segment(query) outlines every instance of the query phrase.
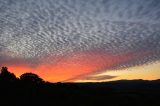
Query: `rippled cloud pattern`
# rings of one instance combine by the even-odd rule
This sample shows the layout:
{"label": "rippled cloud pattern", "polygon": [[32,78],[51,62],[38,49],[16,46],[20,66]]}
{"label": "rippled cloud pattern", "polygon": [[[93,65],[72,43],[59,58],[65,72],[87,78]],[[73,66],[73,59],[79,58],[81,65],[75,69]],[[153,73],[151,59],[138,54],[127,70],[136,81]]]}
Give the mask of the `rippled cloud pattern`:
{"label": "rippled cloud pattern", "polygon": [[[76,57],[75,63],[81,61],[77,58],[83,58],[77,54],[85,53],[83,55],[87,54],[95,55],[94,53],[102,55],[96,58],[101,58],[101,60],[107,60],[108,58],[104,58],[106,54],[110,55],[110,54],[114,57],[113,61],[118,61],[114,59],[117,58],[122,59],[129,55],[133,58],[126,59],[125,61],[119,61],[115,64],[110,66],[103,63],[103,67],[102,70],[109,69],[117,69],[140,65],[150,62],[159,61],[160,57],[160,0],[0,0],[0,64],[15,64],[16,61],[18,65],[19,64],[28,64],[35,67],[47,61],[49,64],[56,63],[63,60],[65,56],[65,62],[67,57]],[[102,69],[98,68],[97,71]],[[95,67],[101,67],[100,65]],[[111,60],[113,58],[109,58]]]}

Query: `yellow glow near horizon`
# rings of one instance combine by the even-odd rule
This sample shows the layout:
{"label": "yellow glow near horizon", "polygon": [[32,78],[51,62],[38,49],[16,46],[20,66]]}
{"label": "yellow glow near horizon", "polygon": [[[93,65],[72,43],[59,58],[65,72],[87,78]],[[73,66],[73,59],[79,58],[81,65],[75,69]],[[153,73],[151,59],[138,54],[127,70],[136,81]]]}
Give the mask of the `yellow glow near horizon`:
{"label": "yellow glow near horizon", "polygon": [[78,80],[75,82],[96,82],[109,81],[120,80],[125,79],[129,80],[136,79],[151,80],[153,80],[160,79],[160,62],[157,62],[153,63],[140,66],[133,67],[120,70],[113,70],[111,71],[107,70],[107,71],[100,74],[94,75],[94,77],[99,76],[107,75],[114,76],[118,76],[112,79],[100,80],[101,81],[97,80]]}

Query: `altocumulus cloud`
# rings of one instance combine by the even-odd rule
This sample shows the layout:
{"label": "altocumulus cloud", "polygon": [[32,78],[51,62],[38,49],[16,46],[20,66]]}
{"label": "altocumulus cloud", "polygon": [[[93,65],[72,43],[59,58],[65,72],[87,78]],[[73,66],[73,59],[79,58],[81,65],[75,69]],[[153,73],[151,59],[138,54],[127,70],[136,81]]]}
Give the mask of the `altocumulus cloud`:
{"label": "altocumulus cloud", "polygon": [[[128,54],[146,54],[140,57],[139,56],[132,58],[127,61],[120,62],[116,64],[106,68],[112,69],[119,68],[124,68],[144,64],[144,63],[158,61],[160,58],[160,1],[158,0],[91,0],[0,0],[0,63],[4,64],[8,61],[14,62],[19,61],[19,64],[22,60],[25,64],[31,64],[35,66],[46,60],[51,63],[53,62],[60,61],[57,57],[70,56],[75,53],[79,52],[92,51],[93,54],[95,50],[103,51],[103,54],[111,54],[116,56]],[[48,57],[53,57],[54,59],[46,58]]]}

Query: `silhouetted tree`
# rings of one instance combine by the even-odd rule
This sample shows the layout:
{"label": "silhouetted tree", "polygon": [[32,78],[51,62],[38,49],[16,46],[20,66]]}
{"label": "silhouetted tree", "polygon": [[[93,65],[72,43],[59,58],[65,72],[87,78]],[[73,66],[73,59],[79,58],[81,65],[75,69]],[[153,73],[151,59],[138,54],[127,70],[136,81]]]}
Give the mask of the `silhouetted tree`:
{"label": "silhouetted tree", "polygon": [[0,75],[0,80],[3,81],[7,81],[12,82],[16,80],[17,80],[16,76],[12,73],[8,71],[8,68],[6,67],[2,67]]}
{"label": "silhouetted tree", "polygon": [[20,76],[20,80],[26,83],[43,83],[44,82],[42,78],[41,78],[37,75],[33,73],[25,73]]}

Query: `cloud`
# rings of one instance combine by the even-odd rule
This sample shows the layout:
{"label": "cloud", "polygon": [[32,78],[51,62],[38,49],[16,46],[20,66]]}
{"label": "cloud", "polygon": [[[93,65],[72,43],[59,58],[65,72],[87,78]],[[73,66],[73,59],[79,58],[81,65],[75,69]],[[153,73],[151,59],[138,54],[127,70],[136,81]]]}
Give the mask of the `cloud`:
{"label": "cloud", "polygon": [[[112,70],[113,69],[117,69],[131,67],[160,60],[160,14],[159,16],[160,8],[160,1],[156,0],[148,0],[150,1],[143,0],[139,1],[139,0],[84,0],[35,0],[13,0],[15,1],[7,0],[0,0],[0,63],[3,64],[9,63],[12,64],[28,64],[32,65],[36,67],[44,63],[54,64],[61,61],[62,62],[71,57],[79,55],[79,53],[88,53],[91,55],[98,52],[103,55],[98,57],[104,62],[108,59],[104,58],[104,54],[110,54],[122,59],[122,60],[112,66],[108,67],[107,62],[97,66],[99,72],[100,66],[104,66],[100,69],[104,70],[104,68]],[[125,59],[125,54],[132,54],[133,58],[123,61],[122,56],[122,54]]]}
{"label": "cloud", "polygon": [[109,79],[112,79],[118,77],[116,76],[106,75],[102,75],[100,76],[89,76],[85,78],[85,80],[89,80],[102,81]]}

